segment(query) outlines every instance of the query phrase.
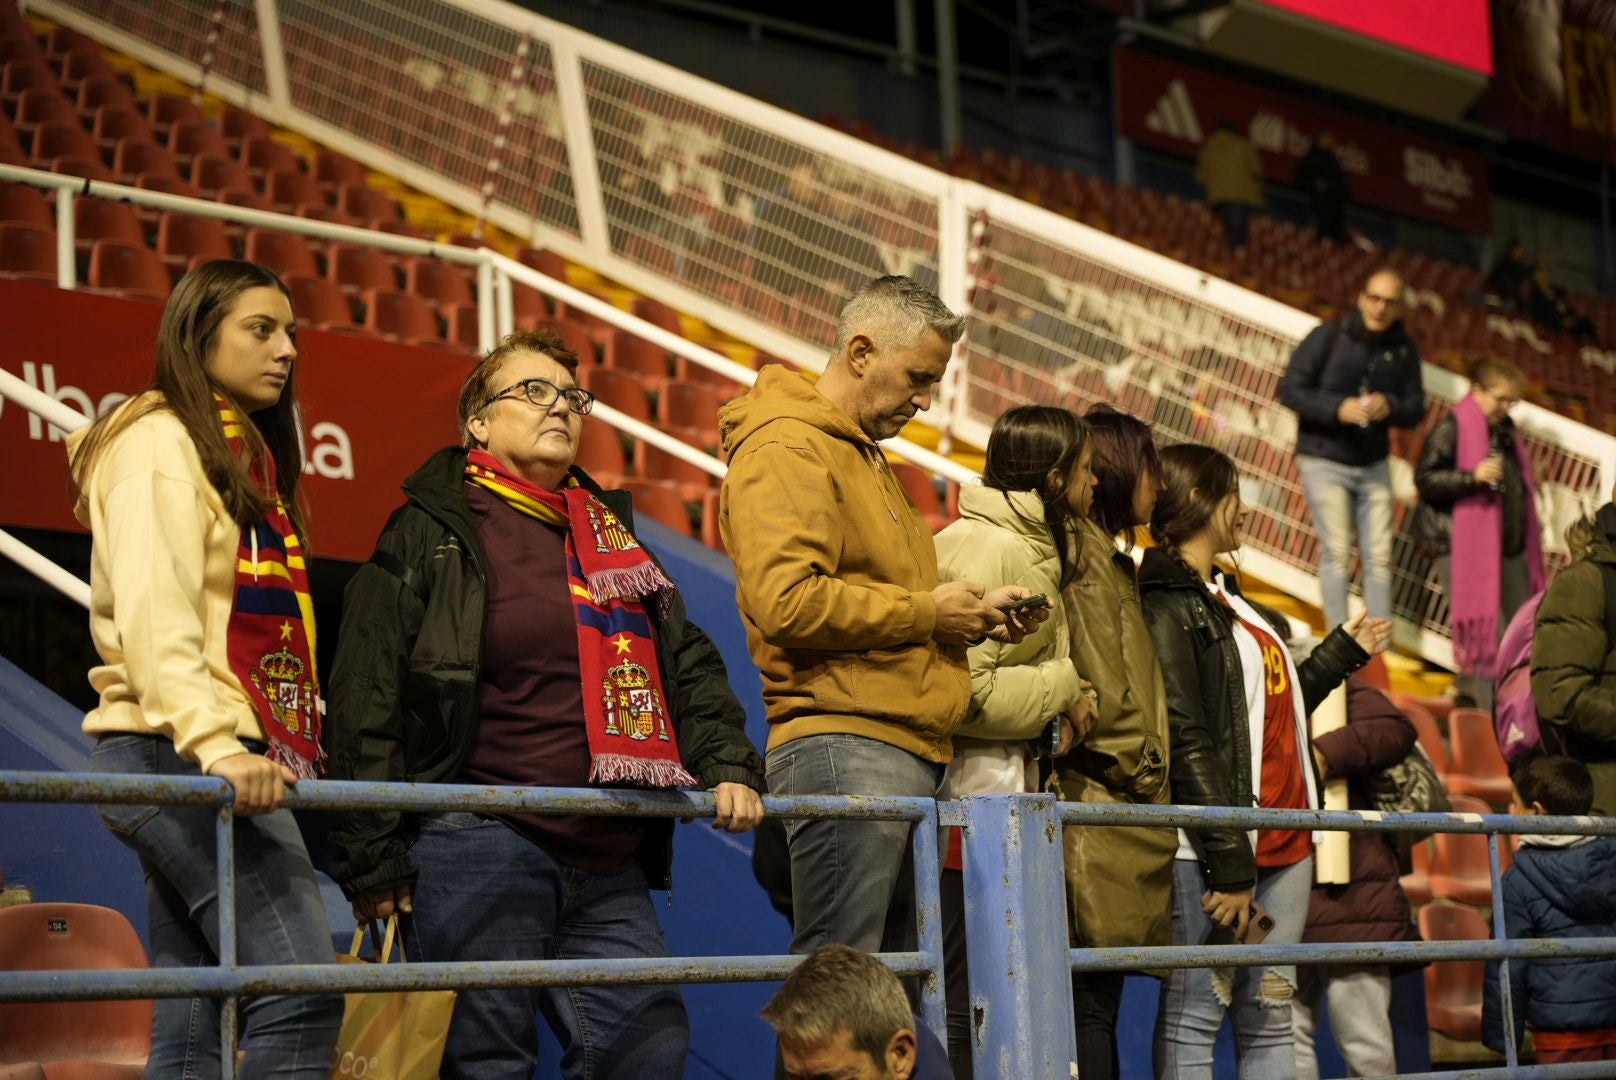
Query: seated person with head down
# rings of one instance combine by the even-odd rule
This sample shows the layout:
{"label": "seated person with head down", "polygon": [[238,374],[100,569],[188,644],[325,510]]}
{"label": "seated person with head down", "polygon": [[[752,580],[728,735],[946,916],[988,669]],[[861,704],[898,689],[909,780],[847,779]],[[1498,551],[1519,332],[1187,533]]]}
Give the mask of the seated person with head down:
{"label": "seated person with head down", "polygon": [[947,1055],[939,1039],[914,1016],[899,980],[878,958],[849,946],[833,944],[820,947],[797,967],[760,1014],[777,1031],[786,1080],[952,1080]]}

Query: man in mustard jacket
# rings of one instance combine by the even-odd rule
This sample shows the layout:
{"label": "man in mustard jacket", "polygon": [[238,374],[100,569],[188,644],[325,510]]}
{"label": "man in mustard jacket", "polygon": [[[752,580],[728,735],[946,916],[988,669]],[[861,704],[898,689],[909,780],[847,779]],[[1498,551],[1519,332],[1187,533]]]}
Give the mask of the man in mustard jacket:
{"label": "man in mustard jacket", "polygon": [[[752,657],[760,669],[770,731],[765,765],[770,793],[935,797],[971,694],[964,645],[989,633],[1016,640],[1039,616],[1008,622],[996,608],[1028,594],[1014,586],[985,595],[981,584],[940,581],[932,536],[878,447],[930,404],[964,323],[928,289],[905,277],[888,276],[866,283],[842,307],[833,354],[817,384],[778,365],[765,368],[751,392],[722,409],[719,419],[730,467],[721,502],[722,537],[735,562],[738,600]],[[792,870],[794,954],[838,942],[868,951],[906,946],[913,937],[913,883],[906,854],[911,826],[903,822],[798,819],[786,824]],[[892,934],[882,946],[890,909]]]}

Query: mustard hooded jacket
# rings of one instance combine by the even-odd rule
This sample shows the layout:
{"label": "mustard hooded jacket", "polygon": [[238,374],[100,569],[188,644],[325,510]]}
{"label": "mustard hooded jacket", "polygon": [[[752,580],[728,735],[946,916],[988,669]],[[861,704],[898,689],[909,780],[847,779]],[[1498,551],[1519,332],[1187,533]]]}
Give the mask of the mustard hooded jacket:
{"label": "mustard hooded jacket", "polygon": [[770,731],[769,750],[804,736],[837,733],[873,738],[938,763],[951,760],[952,740],[970,701],[971,684],[964,647],[940,646],[932,637],[937,611],[931,592],[940,582],[933,538],[874,441],[807,379],[778,365],[764,369],[752,391],[721,409],[720,426],[729,466],[719,509],[722,536],[735,565],[738,601],[752,657],[760,670]]}

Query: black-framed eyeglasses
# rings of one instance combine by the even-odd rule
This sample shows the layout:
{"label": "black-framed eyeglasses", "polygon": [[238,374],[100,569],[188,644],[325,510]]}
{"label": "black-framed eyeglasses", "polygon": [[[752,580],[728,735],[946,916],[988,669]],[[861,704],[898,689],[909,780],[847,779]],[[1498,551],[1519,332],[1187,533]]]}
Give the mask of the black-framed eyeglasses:
{"label": "black-framed eyeglasses", "polygon": [[478,411],[518,391],[531,404],[540,408],[550,408],[560,396],[565,399],[571,411],[580,416],[589,415],[596,400],[595,394],[578,387],[561,388],[546,380],[537,377],[522,380],[499,391],[485,401]]}

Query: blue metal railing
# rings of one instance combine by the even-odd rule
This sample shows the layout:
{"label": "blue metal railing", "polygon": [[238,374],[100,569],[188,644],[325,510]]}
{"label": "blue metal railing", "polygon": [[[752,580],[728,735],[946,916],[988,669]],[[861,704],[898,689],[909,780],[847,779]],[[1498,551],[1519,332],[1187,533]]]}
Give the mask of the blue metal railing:
{"label": "blue metal railing", "polygon": [[[918,841],[951,824],[965,827],[966,928],[972,954],[998,960],[970,965],[973,1054],[979,1076],[1066,1077],[1075,1058],[1069,973],[1280,964],[1384,964],[1499,959],[1506,1049],[1504,1068],[1410,1074],[1431,1080],[1519,1077],[1616,1077],[1616,1063],[1521,1067],[1515,1042],[1508,969],[1510,959],[1616,956],[1616,937],[1507,941],[1501,899],[1499,834],[1616,835],[1616,819],[1459,814],[1411,814],[1057,803],[1051,795],[970,797],[950,804],[921,798],[799,796],[763,799],[771,816],[912,821],[919,826],[913,846],[918,948],[880,955],[894,972],[921,980],[923,1020],[939,1037],[947,1033],[943,996],[938,844]],[[1068,948],[1061,825],[1215,827],[1485,834],[1489,844],[1494,936],[1490,941],[1389,942],[1369,944]],[[0,771],[0,802],[208,805],[218,812],[220,964],[204,968],[0,973],[0,1002],[206,996],[232,1000],[262,994],[557,985],[772,981],[784,978],[801,959],[793,956],[729,956],[632,960],[457,962],[345,965],[242,966],[235,963],[232,790],[216,779]],[[657,817],[711,817],[715,802],[709,793],[517,788],[307,781],[288,791],[287,806],[302,809],[445,811]],[[222,1009],[221,1054],[229,1064],[235,1044],[234,1009]]]}

